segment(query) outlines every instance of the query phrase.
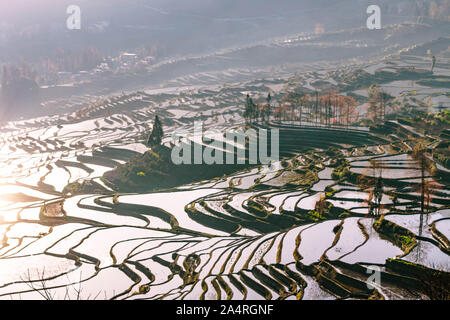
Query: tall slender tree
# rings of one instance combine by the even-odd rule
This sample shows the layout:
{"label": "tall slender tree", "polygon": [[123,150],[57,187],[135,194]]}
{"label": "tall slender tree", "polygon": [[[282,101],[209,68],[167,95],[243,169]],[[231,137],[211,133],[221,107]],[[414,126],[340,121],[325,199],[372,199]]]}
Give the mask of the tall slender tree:
{"label": "tall slender tree", "polygon": [[423,223],[423,214],[425,213],[425,209],[426,199],[427,193],[430,193],[430,189],[425,178],[427,172],[432,173],[433,168],[433,164],[429,154],[427,151],[427,146],[423,141],[419,140],[416,144],[411,156],[415,161],[419,167],[421,174],[421,182],[419,187],[420,195],[420,205],[421,213],[419,231],[419,235],[423,234],[422,233]]}
{"label": "tall slender tree", "polygon": [[382,205],[381,203],[384,190],[383,189],[383,162],[380,160],[371,159],[368,166],[365,171],[358,179],[360,189],[369,193],[368,199],[364,200],[368,205],[369,209],[368,216],[376,216],[380,215],[382,209]]}
{"label": "tall slender tree", "polygon": [[315,93],[315,120],[316,126],[319,118],[319,95],[317,91]]}
{"label": "tall slender tree", "polygon": [[431,73],[435,72],[434,71],[434,70],[436,63],[436,56],[433,56],[432,58],[432,62]]}
{"label": "tall slender tree", "polygon": [[158,146],[161,144],[163,135],[163,130],[162,125],[159,119],[158,115],[156,115],[152,131],[148,139],[147,144],[149,147],[153,147]]}
{"label": "tall slender tree", "polygon": [[268,122],[270,121],[270,117],[272,112],[271,111],[271,107],[272,97],[270,92],[269,91],[266,101],[267,102],[265,110],[266,116],[266,121]]}

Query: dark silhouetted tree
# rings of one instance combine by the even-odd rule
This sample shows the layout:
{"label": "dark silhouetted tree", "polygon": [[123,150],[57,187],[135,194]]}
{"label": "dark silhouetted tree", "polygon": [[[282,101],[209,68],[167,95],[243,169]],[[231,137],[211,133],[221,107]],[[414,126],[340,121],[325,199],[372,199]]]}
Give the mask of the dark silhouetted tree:
{"label": "dark silhouetted tree", "polygon": [[160,121],[158,116],[156,115],[152,131],[147,142],[148,147],[152,147],[160,145],[162,141],[163,133],[162,125]]}
{"label": "dark silhouetted tree", "polygon": [[270,117],[272,112],[271,111],[271,104],[272,98],[270,93],[269,93],[266,100],[267,103],[265,107],[266,121],[270,121]]}

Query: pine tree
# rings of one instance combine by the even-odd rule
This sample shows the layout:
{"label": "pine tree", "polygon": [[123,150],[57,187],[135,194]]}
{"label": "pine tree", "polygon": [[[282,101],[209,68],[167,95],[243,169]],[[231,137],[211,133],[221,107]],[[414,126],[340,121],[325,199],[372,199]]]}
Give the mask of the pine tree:
{"label": "pine tree", "polygon": [[245,109],[244,114],[244,118],[246,119],[246,123],[248,123],[252,122],[253,112],[253,102],[249,94],[247,94],[246,99]]}
{"label": "pine tree", "polygon": [[431,192],[427,186],[427,182],[425,178],[427,172],[432,173],[433,169],[433,164],[431,160],[430,161],[431,155],[428,153],[426,143],[423,141],[419,140],[416,145],[411,155],[413,159],[416,163],[421,173],[421,182],[419,187],[420,193],[420,206],[421,214],[420,218],[419,235],[422,235],[423,217],[424,212],[425,214],[425,205],[428,191],[430,193],[429,198],[431,196]]}
{"label": "pine tree", "polygon": [[152,131],[149,138],[147,142],[147,145],[150,147],[154,147],[160,145],[162,141],[163,133],[162,125],[160,121],[158,116],[156,114]]}
{"label": "pine tree", "polygon": [[270,92],[269,93],[266,100],[267,102],[265,109],[266,119],[267,122],[270,121],[271,111],[271,104],[272,98]]}
{"label": "pine tree", "polygon": [[436,56],[433,56],[432,59],[432,64],[431,73],[435,72],[434,71],[434,70],[436,63]]}

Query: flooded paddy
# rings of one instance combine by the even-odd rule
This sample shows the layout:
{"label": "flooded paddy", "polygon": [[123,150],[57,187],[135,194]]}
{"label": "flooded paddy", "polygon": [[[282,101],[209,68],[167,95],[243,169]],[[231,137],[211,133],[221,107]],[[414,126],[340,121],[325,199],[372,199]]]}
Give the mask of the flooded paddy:
{"label": "flooded paddy", "polygon": [[[417,187],[421,173],[405,146],[396,151],[385,144],[342,146],[341,151],[348,164],[348,176],[342,175],[325,148],[320,134],[331,135],[325,128],[310,139],[316,150],[314,155],[294,151],[283,165],[278,164],[273,172],[262,166],[158,191],[120,192],[101,178],[103,174],[150,150],[145,144],[156,113],[164,120],[165,142],[169,143],[171,133],[180,128],[190,129],[194,120],[203,119],[205,127],[223,130],[245,124],[241,115],[246,89],[264,98],[269,90],[283,91],[283,85],[274,79],[273,83],[249,83],[225,86],[204,86],[153,90],[115,97],[86,109],[78,118],[67,115],[11,122],[4,125],[0,146],[0,298],[40,298],[38,291],[50,291],[60,298],[75,285],[82,287],[86,298],[127,299],[328,299],[343,298],[320,277],[328,275],[326,267],[340,273],[336,265],[385,264],[387,259],[395,258],[448,271],[450,259],[446,246],[450,233],[448,206],[450,191],[444,182],[441,191],[430,199],[429,213],[421,215]],[[380,216],[369,216],[369,196],[374,186],[360,186],[359,177],[380,177],[383,182],[379,204],[387,222],[404,231],[402,241],[416,241],[414,246],[406,249],[396,239],[390,238],[373,226]],[[400,95],[411,89],[421,94],[437,94],[422,84],[409,88],[407,83],[399,81],[383,86]],[[305,76],[303,87],[314,88],[325,75],[311,73]],[[87,183],[88,190],[66,189],[72,182]],[[369,160],[380,161],[382,169],[372,172]],[[366,70],[371,74],[386,66],[378,63]],[[276,128],[287,124],[280,121],[271,121],[266,125]],[[44,280],[46,287],[30,288],[29,284]],[[400,145],[401,138],[392,136],[388,143]],[[380,138],[364,128],[360,128],[370,137]],[[189,82],[180,77],[173,84]],[[403,127],[405,136],[415,133]],[[293,126],[301,134],[304,127]]]}

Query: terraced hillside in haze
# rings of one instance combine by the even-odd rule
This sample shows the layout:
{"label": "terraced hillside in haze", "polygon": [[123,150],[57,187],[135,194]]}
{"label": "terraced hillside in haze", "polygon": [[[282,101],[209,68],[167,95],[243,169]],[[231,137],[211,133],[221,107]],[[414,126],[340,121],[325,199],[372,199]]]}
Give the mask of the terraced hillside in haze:
{"label": "terraced hillside in haze", "polygon": [[[404,54],[369,63],[306,71],[285,79],[276,77],[224,85],[186,85],[169,88],[143,90],[104,97],[79,110],[58,115],[3,123],[0,141],[0,235],[0,297],[4,299],[36,298],[57,299],[80,296],[84,299],[402,299],[432,298],[441,288],[431,279],[448,279],[450,235],[449,169],[446,163],[449,133],[448,59],[442,58],[431,76],[429,58]],[[254,165],[242,170],[163,188],[152,188],[152,175],[145,175],[147,189],[122,188],[107,178],[120,167],[127,168],[136,180],[144,175],[128,164],[152,151],[145,143],[152,128],[156,114],[162,119],[164,134],[163,144],[170,146],[172,133],[182,128],[191,133],[194,121],[201,121],[205,129],[218,129],[221,141],[233,144],[221,133],[231,129],[280,129],[280,160],[269,165]],[[354,123],[325,125],[300,113],[295,120],[289,119],[290,110],[278,118],[250,123],[243,117],[247,93],[260,103],[270,91],[277,106],[288,92],[322,93],[336,90],[355,99]],[[363,119],[370,106],[367,89],[376,82],[393,97],[385,121],[370,123]],[[424,144],[433,168],[422,174],[421,164],[414,152],[420,142]],[[367,286],[368,277],[374,267],[381,272],[381,283]],[[423,179],[427,180],[426,206],[421,209],[421,188]],[[429,118],[417,118],[410,109],[422,111]],[[187,135],[186,141],[201,143],[194,135]],[[435,289],[428,293],[423,286]]]}

